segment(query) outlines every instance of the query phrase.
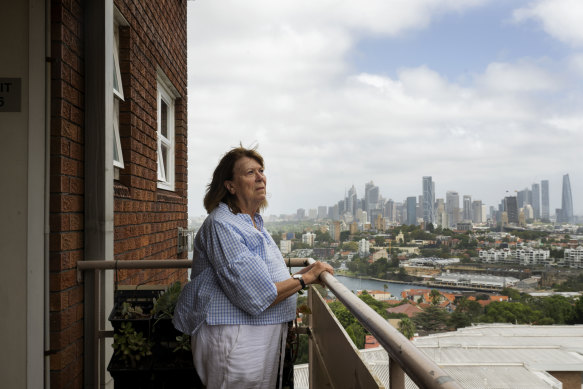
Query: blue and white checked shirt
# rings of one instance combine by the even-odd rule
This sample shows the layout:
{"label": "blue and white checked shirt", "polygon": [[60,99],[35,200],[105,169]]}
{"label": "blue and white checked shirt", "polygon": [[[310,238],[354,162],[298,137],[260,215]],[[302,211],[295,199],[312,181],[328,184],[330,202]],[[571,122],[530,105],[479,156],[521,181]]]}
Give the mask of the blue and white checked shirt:
{"label": "blue and white checked shirt", "polygon": [[184,288],[175,309],[173,323],[176,328],[186,334],[194,335],[204,321],[209,325],[230,324],[263,325],[284,323],[295,319],[297,294],[295,294],[274,306],[270,307],[277,295],[275,283],[289,279],[290,275],[279,249],[263,225],[263,219],[259,214],[255,214],[256,230],[249,214],[233,214],[225,203],[220,203],[218,207],[211,212],[202,225],[195,238],[191,280]]}

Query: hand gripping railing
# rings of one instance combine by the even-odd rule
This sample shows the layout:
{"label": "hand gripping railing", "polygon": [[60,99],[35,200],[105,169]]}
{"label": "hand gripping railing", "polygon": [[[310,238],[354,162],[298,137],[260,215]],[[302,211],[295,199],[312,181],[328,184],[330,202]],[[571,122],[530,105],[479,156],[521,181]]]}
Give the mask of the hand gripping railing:
{"label": "hand gripping railing", "polygon": [[[418,349],[404,336],[375,311],[349,290],[328,272],[323,272],[319,278],[360,322],[379,342],[389,354],[389,363],[391,388],[405,388],[403,371],[421,388],[462,389],[459,383],[449,376],[426,355]],[[288,258],[285,263],[291,266],[305,266],[315,262],[312,258]]]}

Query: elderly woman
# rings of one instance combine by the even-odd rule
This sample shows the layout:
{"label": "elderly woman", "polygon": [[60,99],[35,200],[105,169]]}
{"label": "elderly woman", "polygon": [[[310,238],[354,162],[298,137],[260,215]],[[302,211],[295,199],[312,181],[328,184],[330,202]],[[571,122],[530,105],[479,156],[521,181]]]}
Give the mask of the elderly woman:
{"label": "elderly woman", "polygon": [[264,227],[260,212],[266,205],[266,181],[263,158],[255,150],[238,147],[225,154],[214,171],[204,199],[204,206],[209,214],[195,237],[191,281],[185,286],[176,308],[173,322],[177,329],[191,335],[194,364],[203,384],[208,388],[275,388],[288,323],[296,317],[296,293],[308,284],[317,283],[323,270],[333,273],[332,266],[317,262],[290,276],[279,249]]}

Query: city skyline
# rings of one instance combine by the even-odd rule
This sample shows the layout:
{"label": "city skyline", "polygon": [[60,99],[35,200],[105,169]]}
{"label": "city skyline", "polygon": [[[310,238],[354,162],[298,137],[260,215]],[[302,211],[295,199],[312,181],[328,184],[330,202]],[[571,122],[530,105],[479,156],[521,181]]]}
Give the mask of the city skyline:
{"label": "city skyline", "polygon": [[418,194],[421,176],[433,176],[436,198],[451,190],[493,206],[508,192],[520,191],[540,182],[549,179],[551,215],[561,206],[561,182],[563,174],[569,173],[575,215],[583,213],[583,166],[578,159],[583,137],[583,111],[583,3],[566,0],[471,0],[393,2],[366,0],[362,3],[252,0],[245,2],[224,0],[188,2],[188,41],[189,215],[205,215],[202,203],[205,188],[220,157],[234,145],[256,146],[265,159],[269,205],[265,214],[288,214],[299,208],[330,204],[354,183],[360,192],[372,178],[382,194],[399,201]]}
{"label": "city skyline", "polygon": [[[367,198],[370,188],[374,191],[377,201],[384,201],[373,208],[382,209],[388,201],[399,204],[405,209],[409,210],[414,206],[417,211],[415,217],[407,214],[404,219],[407,224],[415,223],[422,218],[427,223],[427,206],[432,209],[432,222],[437,225],[443,225],[440,215],[439,204],[444,207],[443,211],[449,215],[449,219],[446,224],[451,228],[458,222],[472,220],[477,223],[480,221],[474,220],[477,208],[486,209],[484,217],[489,216],[491,207],[496,211],[502,208],[510,207],[512,215],[508,215],[512,222],[518,222],[519,211],[527,204],[532,208],[532,218],[538,220],[548,220],[557,218],[560,222],[572,222],[574,216],[583,216],[572,212],[573,206],[568,173],[562,176],[562,185],[557,189],[559,198],[557,204],[546,218],[542,218],[545,212],[541,212],[541,204],[545,204],[544,193],[538,188],[547,186],[547,194],[552,192],[548,187],[548,180],[542,180],[538,183],[533,183],[522,190],[508,191],[494,203],[486,203],[477,194],[463,194],[453,190],[447,190],[443,196],[435,196],[436,183],[431,176],[423,176],[420,190],[418,194],[413,193],[402,199],[397,199],[390,196],[386,196],[372,180],[364,184],[364,189],[360,197],[358,187],[353,184],[349,190],[344,192],[344,196],[329,204],[312,205],[298,208],[291,212],[277,215],[268,213],[265,215],[274,216],[289,216],[302,214],[301,218],[311,218],[310,213],[317,215],[320,220],[325,212],[328,218],[332,212],[330,208],[337,206],[341,207],[342,214],[336,215],[331,219],[339,219],[346,213],[356,215],[357,208],[367,213],[368,221],[372,223],[379,212],[369,207]],[[429,193],[432,197],[431,206],[425,201],[425,193]],[[565,203],[567,207],[566,215],[567,219],[561,219],[564,215]],[[511,201],[510,206],[507,201]],[[431,191],[427,192],[430,187]]]}

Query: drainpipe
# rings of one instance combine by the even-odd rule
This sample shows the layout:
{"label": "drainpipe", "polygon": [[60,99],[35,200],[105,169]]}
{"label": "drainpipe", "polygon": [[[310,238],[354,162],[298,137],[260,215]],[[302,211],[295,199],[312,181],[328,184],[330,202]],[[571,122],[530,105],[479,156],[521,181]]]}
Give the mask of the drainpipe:
{"label": "drainpipe", "polygon": [[44,285],[44,348],[45,352],[44,363],[44,389],[50,389],[50,383],[50,307],[49,270],[49,249],[50,227],[49,213],[50,199],[50,145],[51,87],[51,62],[50,58],[51,54],[51,13],[50,0],[45,0],[45,56],[46,60],[45,67],[45,152],[44,213]]}

